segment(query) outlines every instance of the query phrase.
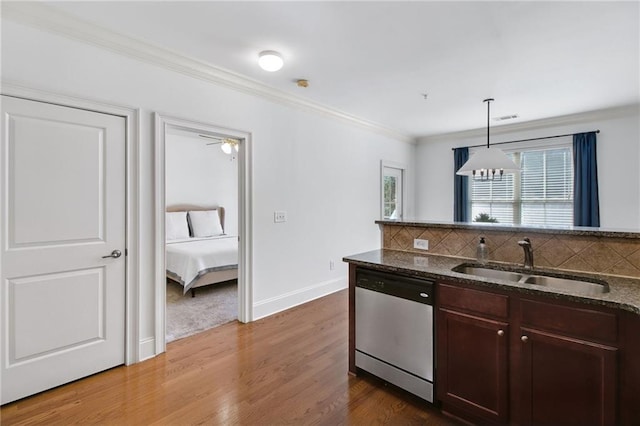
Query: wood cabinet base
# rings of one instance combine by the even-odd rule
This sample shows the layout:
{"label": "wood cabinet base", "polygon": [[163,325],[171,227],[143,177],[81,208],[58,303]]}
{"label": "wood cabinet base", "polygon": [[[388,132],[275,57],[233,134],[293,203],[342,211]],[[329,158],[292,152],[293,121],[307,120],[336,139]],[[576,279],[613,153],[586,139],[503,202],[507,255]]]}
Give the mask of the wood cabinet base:
{"label": "wood cabinet base", "polygon": [[508,292],[479,290],[471,286],[440,282],[437,287],[436,347],[437,353],[437,397],[442,403],[443,410],[473,424],[533,426],[540,425],[586,426],[640,425],[640,338],[640,318],[610,309]]}

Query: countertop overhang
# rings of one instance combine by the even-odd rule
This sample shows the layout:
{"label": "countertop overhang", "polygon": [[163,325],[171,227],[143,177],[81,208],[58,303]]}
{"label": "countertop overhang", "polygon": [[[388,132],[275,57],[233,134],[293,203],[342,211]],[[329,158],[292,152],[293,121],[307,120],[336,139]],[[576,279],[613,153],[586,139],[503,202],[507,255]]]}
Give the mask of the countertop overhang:
{"label": "countertop overhang", "polygon": [[[560,300],[565,300],[625,310],[640,315],[640,279],[598,274],[579,273],[570,271],[566,272],[579,277],[593,278],[608,281],[610,292],[594,296],[588,296],[566,290],[560,290],[532,284],[516,283],[504,280],[488,278],[453,272],[452,268],[471,260],[467,259],[439,255],[419,254],[387,249],[380,249],[344,257],[343,261],[354,265],[382,271],[400,273],[406,275],[439,280],[446,280],[484,287],[550,297]],[[551,270],[536,268],[534,272],[539,273],[556,273],[565,271]],[[508,266],[504,264],[494,263],[497,265]]]}

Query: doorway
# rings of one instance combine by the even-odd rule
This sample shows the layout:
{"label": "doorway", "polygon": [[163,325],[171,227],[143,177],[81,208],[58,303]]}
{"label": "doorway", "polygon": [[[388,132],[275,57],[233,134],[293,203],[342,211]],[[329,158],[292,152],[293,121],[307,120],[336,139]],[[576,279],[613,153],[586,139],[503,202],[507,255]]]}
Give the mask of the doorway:
{"label": "doorway", "polygon": [[168,125],[165,140],[165,198],[167,219],[165,225],[166,244],[165,259],[167,272],[166,341],[170,342],[236,320],[238,316],[237,282],[238,272],[237,254],[238,240],[238,177],[237,157],[240,141],[227,135],[190,131]]}
{"label": "doorway", "polygon": [[[249,322],[252,316],[250,287],[251,283],[251,255],[250,196],[251,170],[250,166],[251,142],[250,133],[193,121],[163,116],[155,114],[156,132],[156,244],[156,349],[158,353],[166,350],[167,334],[167,274],[171,274],[167,266],[170,260],[165,255],[165,245],[168,234],[175,231],[172,224],[167,230],[167,209],[189,212],[195,210],[206,212],[211,219],[214,209],[219,216],[221,225],[226,231],[221,234],[221,238],[237,237],[237,319],[241,322]],[[194,146],[204,149],[210,149],[209,153],[220,151],[230,170],[235,170],[236,178],[230,181],[237,189],[218,187],[217,191],[226,193],[207,198],[207,194],[199,195],[191,194],[194,198],[178,200],[174,194],[180,191],[175,188],[176,182],[168,182],[168,170],[174,166],[167,156],[174,155],[174,141],[183,138],[189,138]],[[238,142],[237,151],[233,148],[230,156],[220,150],[221,141],[231,139]],[[191,220],[193,214],[188,214],[190,238],[195,236]],[[224,276],[217,280],[225,285],[235,278],[230,270],[226,272],[231,274],[228,280],[224,280]],[[196,289],[195,298],[208,287],[221,285],[213,284]],[[235,206],[225,204],[234,199],[230,194],[235,194]],[[177,214],[178,220],[182,227],[182,214]],[[200,192],[207,192],[204,184],[200,186]],[[188,293],[190,289],[183,287],[181,291]],[[210,184],[212,191],[216,191],[214,184]],[[182,280],[188,285],[191,280]],[[186,298],[191,298],[190,294],[185,294]],[[184,191],[193,191],[193,187]],[[216,179],[212,174],[209,179]],[[196,213],[201,216],[206,213]]]}

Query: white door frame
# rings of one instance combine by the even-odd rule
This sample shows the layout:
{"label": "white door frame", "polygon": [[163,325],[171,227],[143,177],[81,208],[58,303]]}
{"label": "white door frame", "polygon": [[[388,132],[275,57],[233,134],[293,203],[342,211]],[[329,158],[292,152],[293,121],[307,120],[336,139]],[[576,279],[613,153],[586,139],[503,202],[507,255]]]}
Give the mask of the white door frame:
{"label": "white door frame", "polygon": [[140,280],[139,276],[140,234],[140,198],[139,194],[140,168],[139,142],[140,138],[140,109],[103,103],[99,101],[55,93],[39,89],[22,86],[11,82],[2,81],[1,94],[36,101],[119,116],[125,118],[126,133],[126,229],[125,266],[126,270],[125,281],[126,302],[125,311],[125,364],[129,365],[140,361],[139,321],[140,303]]}
{"label": "white door frame", "polygon": [[238,263],[239,267],[238,284],[238,321],[245,323],[253,320],[252,287],[252,205],[251,201],[252,187],[252,140],[249,132],[167,116],[154,113],[155,129],[155,263],[156,267],[155,278],[156,290],[155,313],[155,332],[156,354],[166,351],[166,277],[165,254],[165,211],[166,207],[165,194],[165,150],[167,127],[176,127],[195,132],[201,132],[219,134],[241,140],[241,148],[238,154],[238,186],[239,216],[238,220],[239,240]]}

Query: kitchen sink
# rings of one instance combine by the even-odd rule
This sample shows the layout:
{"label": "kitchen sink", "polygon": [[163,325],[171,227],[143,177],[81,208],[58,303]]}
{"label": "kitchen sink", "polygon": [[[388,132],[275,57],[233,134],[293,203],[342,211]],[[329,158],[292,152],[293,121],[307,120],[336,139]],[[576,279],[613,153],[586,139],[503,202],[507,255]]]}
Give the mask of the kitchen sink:
{"label": "kitchen sink", "polygon": [[596,282],[586,281],[582,279],[567,278],[538,275],[533,275],[528,277],[524,281],[524,283],[545,286],[558,289],[573,291],[588,295],[595,295],[609,292],[609,287],[607,282],[596,280],[592,280]]}
{"label": "kitchen sink", "polygon": [[455,272],[471,275],[482,276],[480,277],[499,279],[516,282],[520,281],[523,276],[522,274],[517,273],[503,270],[493,269],[485,267],[462,264],[452,269]]}
{"label": "kitchen sink", "polygon": [[465,263],[452,268],[452,271],[470,275],[480,276],[484,278],[497,279],[523,284],[530,284],[574,292],[586,295],[595,295],[609,292],[609,285],[605,281],[589,278],[557,274],[535,273],[531,271],[513,268],[511,271],[504,267],[499,268],[483,265]]}

